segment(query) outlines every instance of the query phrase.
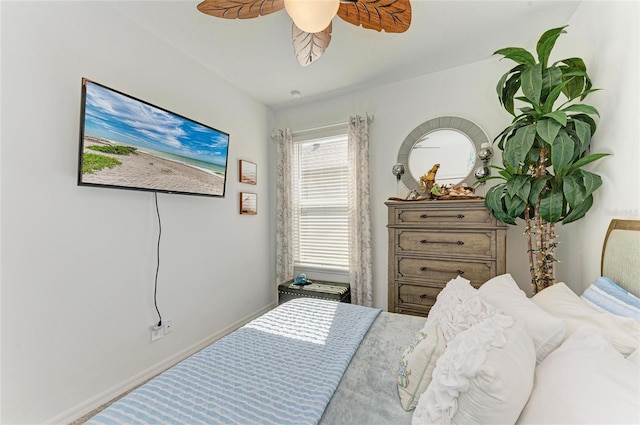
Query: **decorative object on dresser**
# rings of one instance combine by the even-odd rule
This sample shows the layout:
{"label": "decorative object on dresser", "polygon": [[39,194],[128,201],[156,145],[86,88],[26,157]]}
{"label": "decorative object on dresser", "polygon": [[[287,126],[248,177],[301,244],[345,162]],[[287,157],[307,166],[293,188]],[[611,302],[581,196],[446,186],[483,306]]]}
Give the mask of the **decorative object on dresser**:
{"label": "decorative object on dresser", "polygon": [[351,299],[350,284],[317,280],[309,281],[310,283],[304,285],[296,284],[294,279],[278,285],[278,303],[281,304],[292,299],[301,297],[322,299],[338,301],[347,303],[351,303]]}
{"label": "decorative object on dresser", "polygon": [[390,201],[386,202],[388,209],[389,259],[388,274],[388,311],[426,316],[436,300],[438,294],[450,279],[461,276],[471,281],[472,286],[478,287],[491,278],[506,272],[506,226],[493,217],[482,200],[467,200],[400,202]]}
{"label": "decorative object on dresser", "polygon": [[[494,216],[504,223],[515,224],[517,218],[524,218],[531,275],[531,285],[534,294],[555,283],[554,270],[556,240],[555,223],[567,224],[582,218],[593,204],[593,193],[602,183],[601,177],[581,168],[609,154],[589,154],[590,140],[597,127],[592,116],[600,115],[594,107],[579,103],[593,91],[583,60],[576,57],[556,61],[549,65],[549,57],[557,39],[564,31],[564,27],[547,30],[537,43],[538,62],[527,50],[517,47],[504,48],[494,52],[519,64],[502,76],[496,88],[500,103],[514,118],[510,125],[496,137],[502,156],[503,167],[498,167],[499,175],[478,180],[501,179],[505,181],[489,189],[486,196],[486,204]],[[524,102],[518,113],[514,112],[514,99]],[[561,93],[566,98],[554,109]]]}

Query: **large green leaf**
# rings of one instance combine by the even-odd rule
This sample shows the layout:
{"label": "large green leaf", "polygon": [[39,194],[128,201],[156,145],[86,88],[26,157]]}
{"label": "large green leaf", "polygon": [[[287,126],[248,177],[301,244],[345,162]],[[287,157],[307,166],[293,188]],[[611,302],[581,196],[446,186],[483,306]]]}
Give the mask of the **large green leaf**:
{"label": "large green leaf", "polygon": [[544,115],[543,118],[549,118],[553,119],[557,122],[563,127],[567,125],[567,114],[561,111],[553,111],[555,112],[551,112]]}
{"label": "large green leaf", "polygon": [[593,195],[588,195],[583,202],[573,209],[567,214],[561,224],[567,224],[577,220],[583,217],[593,204]]}
{"label": "large green leaf", "polygon": [[549,144],[552,144],[558,134],[561,127],[561,124],[556,121],[552,119],[543,119],[538,121],[536,125],[536,132],[543,140]]}
{"label": "large green leaf", "polygon": [[563,178],[563,192],[568,204],[570,208],[575,208],[584,202],[587,195],[583,182],[582,176],[573,174],[574,175],[568,175]]}
{"label": "large green leaf", "polygon": [[504,192],[505,185],[504,183],[492,187],[488,190],[485,199],[485,203],[487,207],[493,211],[498,210],[502,210],[502,199]]}
{"label": "large green leaf", "polygon": [[580,101],[583,101],[585,97],[586,98],[588,94],[594,91],[598,91],[600,89],[592,89],[592,83],[589,77],[585,77],[585,82],[586,80],[585,86],[580,96]]}
{"label": "large green leaf", "polygon": [[524,49],[519,47],[508,47],[496,51],[493,55],[497,54],[501,55],[518,63],[526,65],[531,66],[535,64],[535,59],[531,53]]}
{"label": "large green leaf", "polygon": [[[564,87],[563,92],[568,99],[573,99],[579,96],[586,89],[590,89],[590,81],[586,73],[586,66],[581,58],[567,58],[556,63],[564,63],[566,66],[559,66],[563,73],[563,80],[572,80]],[[586,76],[576,76],[575,72],[584,72]]]}
{"label": "large green leaf", "polygon": [[564,168],[570,163],[573,158],[575,146],[574,142],[564,130],[561,130],[551,145],[551,162],[556,173],[561,173]]}
{"label": "large green leaf", "polygon": [[548,175],[547,175],[531,179],[532,180],[531,188],[529,198],[529,203],[535,205],[537,202],[539,197],[543,190],[546,186],[548,181],[552,179],[552,176]]}
{"label": "large green leaf", "polygon": [[579,120],[572,120],[578,140],[580,141],[580,146],[579,153],[581,154],[585,152],[588,148],[590,143],[591,137],[591,129],[589,125]]}
{"label": "large green leaf", "polygon": [[584,78],[570,75],[566,76],[564,75],[571,74],[570,68],[561,66],[560,68],[563,72],[563,76],[564,84],[561,89],[562,93],[570,100],[574,99],[583,91],[584,87]]}
{"label": "large green leaf", "polygon": [[580,112],[586,114],[594,114],[599,116],[599,113],[595,107],[589,105],[583,104],[574,104],[562,109],[562,111],[568,112],[572,111],[573,112]]}
{"label": "large green leaf", "polygon": [[602,158],[611,155],[608,153],[600,153],[596,154],[592,154],[584,157],[580,159],[571,165],[570,170],[570,171],[574,171],[587,164]]}
{"label": "large green leaf", "polygon": [[507,215],[514,218],[518,217],[523,214],[526,207],[526,202],[519,197],[511,194],[507,193],[504,198],[505,202],[505,206],[507,211]]}
{"label": "large green leaf", "polygon": [[528,201],[529,194],[531,189],[531,183],[529,177],[525,175],[516,175],[509,179],[506,183],[506,189],[508,194],[512,196],[517,197],[524,201]]}
{"label": "large green leaf", "polygon": [[596,190],[601,186],[602,182],[601,177],[593,173],[584,170],[580,170],[582,175],[585,189],[585,194],[588,195],[592,194]]}
{"label": "large green leaf", "polygon": [[536,49],[538,55],[538,59],[541,64],[545,69],[547,67],[548,59],[557,39],[562,33],[567,33],[563,29],[567,26],[562,26],[564,27],[554,28],[546,31],[540,38],[537,44]]}
{"label": "large green leaf", "polygon": [[504,210],[503,204],[502,202],[504,194],[504,184],[500,184],[489,189],[485,198],[485,204],[496,218],[501,221],[507,224],[516,224],[514,218],[510,217]]}
{"label": "large green leaf", "polygon": [[514,115],[513,98],[519,89],[520,87],[520,72],[527,67],[524,65],[520,64],[510,70],[501,77],[497,84],[496,89],[500,103],[507,111]]}
{"label": "large green leaf", "polygon": [[567,67],[573,71],[581,71],[585,72],[587,71],[586,66],[584,62],[581,58],[573,57],[574,58],[569,58],[563,59],[553,64],[556,65],[560,63],[564,63]]}
{"label": "large green leaf", "polygon": [[552,189],[547,191],[542,195],[539,213],[541,218],[549,222],[555,223],[561,219],[563,211],[564,199],[563,192],[559,189]]}
{"label": "large green leaf", "polygon": [[544,101],[547,97],[553,88],[562,83],[562,72],[560,68],[555,66],[548,68],[543,68],[542,73],[542,84],[541,99]]}
{"label": "large green leaf", "polygon": [[496,90],[498,97],[498,98],[500,102],[502,106],[503,104],[503,98],[504,86],[507,79],[511,73],[511,71],[510,71],[506,73],[505,73],[499,80],[496,86]]}
{"label": "large green leaf", "polygon": [[582,114],[574,114],[576,115],[571,115],[571,120],[581,121],[589,125],[591,131],[591,135],[592,137],[595,133],[597,128],[597,124],[595,123],[594,119],[589,116],[590,115]]}
{"label": "large green leaf", "polygon": [[525,97],[530,100],[533,104],[538,105],[540,104],[542,84],[542,67],[540,63],[538,63],[522,71],[521,82],[522,91]]}
{"label": "large green leaf", "polygon": [[548,95],[544,100],[543,111],[545,113],[550,113],[553,109],[555,103],[561,92],[562,93],[565,86],[570,83],[570,80],[563,82],[559,85],[553,88]]}
{"label": "large green leaf", "polygon": [[540,105],[523,96],[519,96],[514,98],[528,104],[532,107],[524,107],[520,109],[524,115],[533,116],[537,120],[537,116],[543,113],[543,111]]}
{"label": "large green leaf", "polygon": [[503,153],[503,159],[505,163],[510,165],[513,168],[517,168],[520,163],[524,161],[534,142],[536,131],[536,126],[532,124],[518,129],[513,136],[513,137],[507,140],[505,146]]}

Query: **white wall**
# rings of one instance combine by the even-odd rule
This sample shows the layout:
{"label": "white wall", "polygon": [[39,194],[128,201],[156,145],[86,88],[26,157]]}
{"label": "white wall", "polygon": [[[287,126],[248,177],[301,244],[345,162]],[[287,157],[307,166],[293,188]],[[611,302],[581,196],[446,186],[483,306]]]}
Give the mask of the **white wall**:
{"label": "white wall", "polygon": [[611,219],[615,218],[630,219],[640,219],[640,144],[638,138],[640,131],[640,86],[637,79],[640,74],[640,3],[631,1],[584,1],[569,22],[568,33],[558,40],[557,51],[558,58],[578,56],[584,59],[595,87],[604,89],[589,96],[584,102],[599,109],[601,116],[597,131],[592,140],[592,151],[612,153],[612,155],[589,165],[587,169],[602,176],[603,184],[594,197],[594,205],[583,220],[564,226],[561,230],[561,243],[559,253],[563,261],[558,266],[558,277],[580,294],[600,273],[600,256],[604,235]]}
{"label": "white wall", "polygon": [[[268,189],[268,149],[271,113],[262,105],[115,12],[107,2],[2,2],[1,30],[2,50],[1,209],[2,355],[2,423],[20,424],[69,419],[140,379],[162,364],[275,302],[273,267],[267,252],[271,252]],[[173,319],[175,332],[151,344],[149,326],[158,320],[153,305],[156,239],[158,232],[152,193],[76,186],[79,127],[81,77],[86,77],[231,134],[227,188],[225,199],[160,194],[158,198],[163,225],[158,301],[163,317]],[[249,186],[238,183],[238,158],[258,163],[258,186]],[[257,191],[260,209],[257,216],[239,216],[239,191]]]}
{"label": "white wall", "polygon": [[[586,60],[596,86],[607,89],[592,96],[596,101],[592,103],[601,109],[602,119],[593,147],[594,152],[608,151],[617,152],[615,156],[604,160],[593,169],[604,175],[605,186],[596,199],[596,205],[584,222],[561,229],[559,254],[563,262],[558,267],[558,280],[573,281],[577,267],[585,267],[584,275],[594,276],[604,232],[613,211],[622,211],[624,215],[638,215],[638,191],[640,176],[638,164],[638,55],[637,4],[630,2],[589,2],[582,3],[570,23],[569,32],[561,37],[557,44],[557,52],[568,51],[568,56],[581,56]],[[391,172],[400,145],[409,132],[419,124],[436,116],[455,115],[475,121],[492,139],[510,123],[510,115],[500,107],[494,90],[497,80],[513,65],[496,57],[477,63],[317,102],[283,109],[276,112],[277,127],[290,127],[295,130],[344,121],[349,114],[369,112],[376,115],[370,131],[370,167],[374,256],[374,302],[377,307],[387,308],[387,237],[385,200],[390,196],[398,196],[394,177]],[[507,269],[526,292],[530,293],[530,282],[522,224],[509,227],[507,241]],[[546,28],[541,28],[539,33],[531,35],[527,49],[535,52],[535,42]],[[613,181],[629,188],[623,196],[621,187],[614,192]],[[501,163],[498,156],[493,163]]]}

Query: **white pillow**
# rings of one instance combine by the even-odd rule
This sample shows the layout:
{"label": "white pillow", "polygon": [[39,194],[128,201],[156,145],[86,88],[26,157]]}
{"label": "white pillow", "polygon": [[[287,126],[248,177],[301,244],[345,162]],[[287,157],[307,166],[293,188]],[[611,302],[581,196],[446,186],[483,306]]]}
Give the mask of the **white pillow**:
{"label": "white pillow", "polygon": [[567,286],[562,281],[545,289],[533,296],[532,301],[551,314],[564,320],[567,327],[565,339],[582,326],[588,326],[603,336],[621,353],[626,356],[632,353],[640,344],[640,324],[632,318],[617,316],[607,313],[597,311],[588,305]]}
{"label": "white pillow", "polygon": [[436,302],[430,311],[424,327],[416,334],[401,358],[397,378],[398,390],[401,406],[406,410],[414,409],[421,394],[425,391],[431,381],[434,368],[439,357],[444,353],[446,345],[451,340],[459,333],[497,313],[494,307],[480,299],[478,291],[470,285],[469,280],[459,277],[448,282],[439,294]]}
{"label": "white pillow", "polygon": [[640,348],[638,348],[631,354],[626,359],[640,368]]}
{"label": "white pillow", "polygon": [[533,379],[536,362],[534,345],[523,322],[501,314],[497,314],[459,334],[451,342],[437,363],[431,384],[420,398],[412,419],[412,425],[439,424],[514,424],[526,403],[533,387]]}
{"label": "white pillow", "polygon": [[625,359],[601,336],[583,328],[573,334],[541,364],[536,369],[534,387],[530,398],[517,423],[521,425],[540,424],[640,424],[640,413],[639,368]]}
{"label": "white pillow", "polygon": [[533,303],[519,287],[510,274],[504,274],[493,278],[482,285],[479,290],[481,297],[503,311],[508,315],[523,320],[533,340],[536,351],[536,359],[539,364],[547,355],[561,344],[565,335],[565,325],[562,320],[553,316]]}

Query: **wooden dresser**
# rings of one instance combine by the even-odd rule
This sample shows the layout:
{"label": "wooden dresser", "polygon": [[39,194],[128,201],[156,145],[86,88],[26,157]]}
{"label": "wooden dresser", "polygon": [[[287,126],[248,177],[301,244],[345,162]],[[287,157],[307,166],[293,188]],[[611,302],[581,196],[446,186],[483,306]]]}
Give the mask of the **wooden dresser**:
{"label": "wooden dresser", "polygon": [[448,281],[459,275],[471,281],[472,286],[478,287],[492,277],[506,272],[506,226],[493,217],[485,206],[483,199],[475,200],[420,201],[412,202],[390,201],[385,203],[388,207],[389,258],[388,271],[388,310],[392,312],[426,316],[436,300],[438,294]]}

